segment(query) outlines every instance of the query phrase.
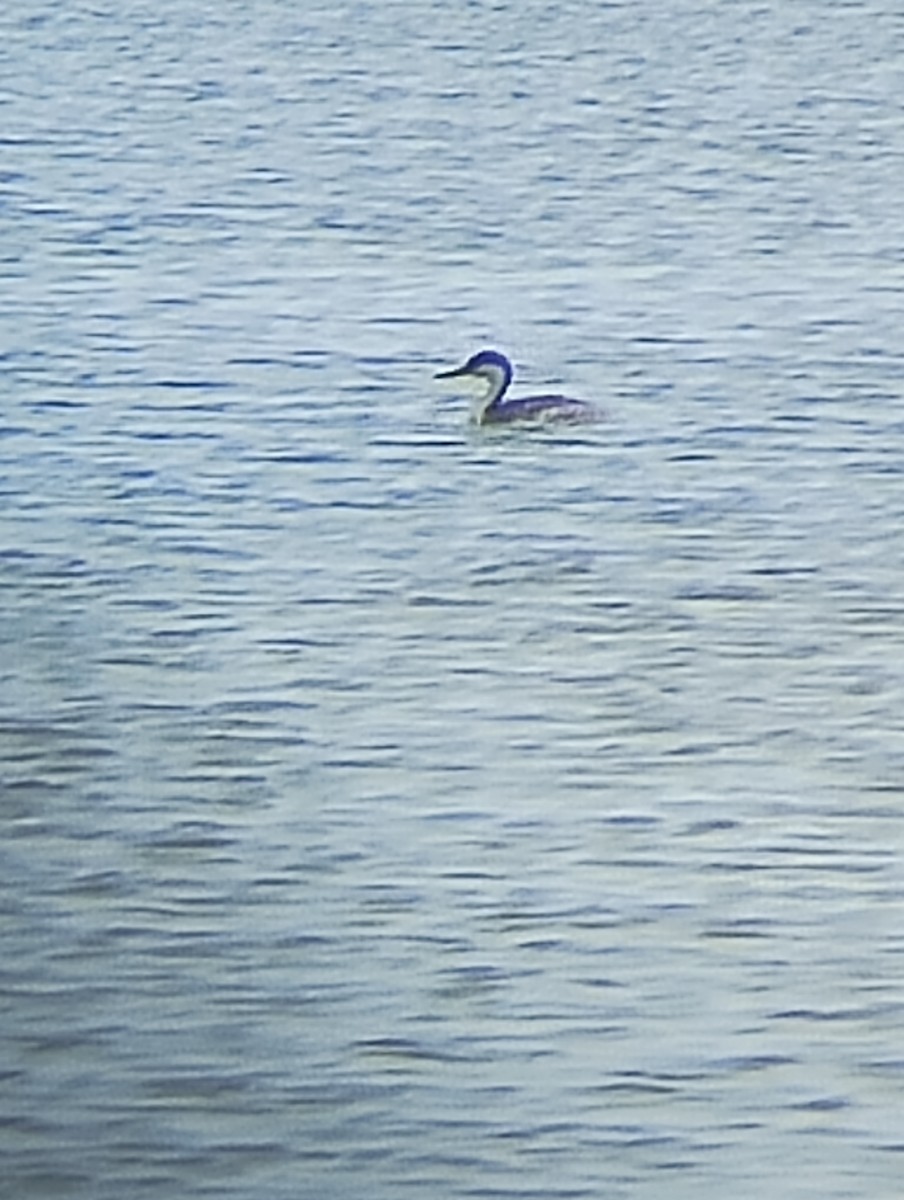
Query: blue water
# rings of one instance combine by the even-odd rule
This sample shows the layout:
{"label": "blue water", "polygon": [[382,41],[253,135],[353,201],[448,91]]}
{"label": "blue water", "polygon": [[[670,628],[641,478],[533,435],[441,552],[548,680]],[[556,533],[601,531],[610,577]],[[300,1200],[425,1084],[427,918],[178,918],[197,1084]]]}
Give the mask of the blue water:
{"label": "blue water", "polygon": [[[904,13],[891,0],[635,4],[164,2],[88,6],[49,0],[0,17],[0,574],[0,1196],[369,1200],[489,1198],[896,1200],[901,1196],[904,997],[904,205]],[[607,409],[606,425],[570,430],[473,430],[464,398],[431,378],[487,344],[519,364],[515,388],[581,395]]]}

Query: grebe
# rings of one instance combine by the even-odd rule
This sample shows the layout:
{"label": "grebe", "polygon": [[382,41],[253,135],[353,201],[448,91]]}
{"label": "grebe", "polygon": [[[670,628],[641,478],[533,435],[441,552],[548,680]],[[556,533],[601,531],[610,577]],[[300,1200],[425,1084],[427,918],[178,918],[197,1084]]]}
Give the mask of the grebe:
{"label": "grebe", "polygon": [[560,395],[539,395],[505,400],[505,394],[512,380],[513,370],[510,361],[500,352],[490,349],[484,349],[474,355],[460,367],[438,373],[435,377],[441,379],[468,377],[483,380],[487,386],[485,393],[477,400],[472,410],[473,420],[479,425],[525,422],[543,423],[548,422],[593,423],[602,419],[602,413],[589,403]]}

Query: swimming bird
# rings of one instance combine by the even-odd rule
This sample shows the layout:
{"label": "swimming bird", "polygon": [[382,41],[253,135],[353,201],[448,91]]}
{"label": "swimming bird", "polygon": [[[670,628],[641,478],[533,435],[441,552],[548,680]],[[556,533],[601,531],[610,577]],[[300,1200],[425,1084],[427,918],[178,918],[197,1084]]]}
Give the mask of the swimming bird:
{"label": "swimming bird", "polygon": [[506,400],[505,395],[513,376],[512,363],[501,353],[492,349],[484,349],[475,354],[460,367],[437,373],[436,378],[443,379],[465,377],[478,379],[485,383],[486,389],[473,406],[472,417],[476,424],[481,425],[527,422],[536,423],[556,422],[589,423],[601,420],[603,414],[590,403],[560,395],[538,395]]}

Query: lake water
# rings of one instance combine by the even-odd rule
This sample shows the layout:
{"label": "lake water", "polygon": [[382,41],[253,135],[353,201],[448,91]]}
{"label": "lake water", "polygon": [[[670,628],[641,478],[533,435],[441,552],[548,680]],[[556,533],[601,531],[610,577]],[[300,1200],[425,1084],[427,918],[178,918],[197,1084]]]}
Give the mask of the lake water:
{"label": "lake water", "polygon": [[[898,0],[590,3],[128,0],[118,5],[47,1],[9,9],[0,37],[0,455],[0,820],[0,1196],[5,1197],[371,1200],[500,1198],[899,1200],[904,1165],[904,14]],[[485,344],[511,354],[523,389],[561,389],[604,405],[607,423],[569,431],[474,430],[463,398],[431,378]]]}

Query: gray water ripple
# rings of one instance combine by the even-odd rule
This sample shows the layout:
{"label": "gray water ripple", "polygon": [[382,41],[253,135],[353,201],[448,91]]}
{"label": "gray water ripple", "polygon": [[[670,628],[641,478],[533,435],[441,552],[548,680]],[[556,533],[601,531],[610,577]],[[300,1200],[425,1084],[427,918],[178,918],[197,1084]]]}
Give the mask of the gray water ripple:
{"label": "gray water ripple", "polygon": [[[520,7],[291,6],[263,0],[250,6],[128,5],[111,15],[53,4],[6,19],[0,195],[4,408],[0,438],[0,744],[4,1195],[111,1196],[530,1196],[779,1195],[788,1200],[895,1200],[900,1193],[901,825],[901,254],[900,12],[882,0],[801,5]],[[467,427],[465,398],[438,391],[432,373],[488,342],[512,353],[524,391],[563,387],[601,403],[609,420],[594,431],[482,431]]]}

